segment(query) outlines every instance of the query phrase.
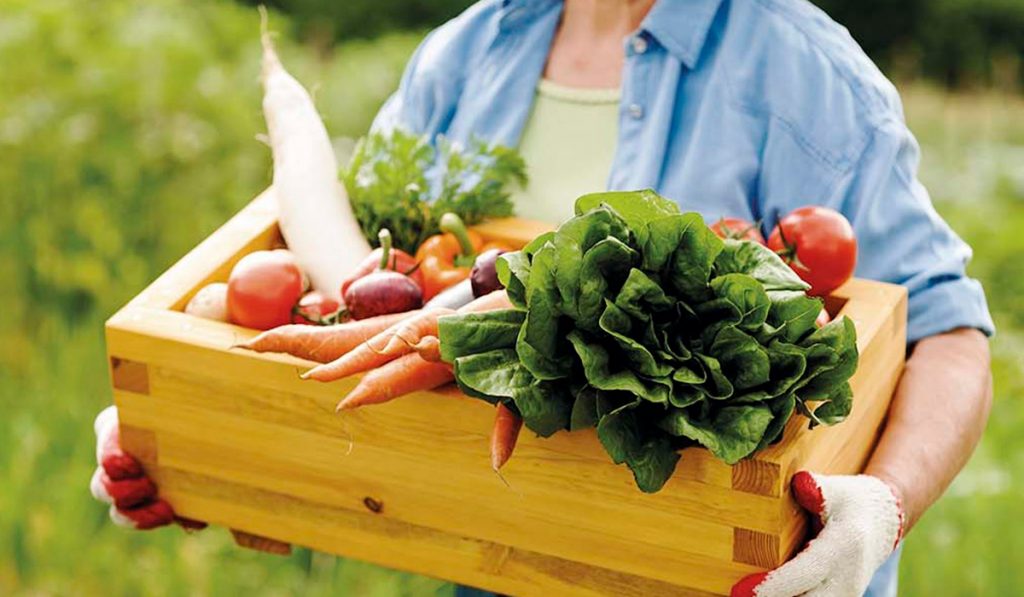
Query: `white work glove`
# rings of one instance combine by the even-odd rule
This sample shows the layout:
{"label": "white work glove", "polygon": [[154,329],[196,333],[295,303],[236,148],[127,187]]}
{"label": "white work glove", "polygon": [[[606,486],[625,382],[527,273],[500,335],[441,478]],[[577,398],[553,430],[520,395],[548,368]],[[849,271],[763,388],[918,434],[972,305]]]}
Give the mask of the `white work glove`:
{"label": "white work glove", "polygon": [[792,560],[774,570],[747,576],[732,587],[731,597],[862,597],[875,572],[894,550],[903,535],[904,515],[900,500],[890,485],[878,478],[869,475],[843,476],[816,475],[802,470],[793,477],[792,489],[795,500],[816,519],[815,526],[821,530]]}
{"label": "white work glove", "polygon": [[110,518],[120,526],[142,530],[154,529],[176,521],[187,529],[203,528],[205,524],[177,517],[169,504],[158,497],[156,485],[146,475],[140,462],[120,448],[117,410],[115,406],[109,406],[98,415],[94,424],[97,440],[97,466],[90,483],[90,491],[95,498],[110,505]]}

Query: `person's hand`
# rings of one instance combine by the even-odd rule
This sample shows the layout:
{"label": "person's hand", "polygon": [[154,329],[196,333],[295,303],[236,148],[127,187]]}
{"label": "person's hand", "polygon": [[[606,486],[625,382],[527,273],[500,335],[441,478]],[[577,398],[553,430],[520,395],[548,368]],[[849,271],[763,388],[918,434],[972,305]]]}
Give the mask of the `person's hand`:
{"label": "person's hand", "polygon": [[109,406],[98,415],[94,424],[97,440],[97,466],[90,483],[91,494],[97,499],[110,505],[110,517],[117,525],[142,530],[153,529],[176,522],[189,529],[203,528],[205,524],[177,517],[169,504],[158,496],[155,484],[146,475],[140,462],[122,450],[120,445],[117,410],[115,406]]}
{"label": "person's hand", "polygon": [[814,597],[862,596],[874,573],[894,550],[903,534],[904,514],[899,497],[890,485],[876,477],[867,475],[847,476],[825,476],[802,471],[793,476],[792,489],[795,500],[816,519],[817,536],[793,559],[775,570],[749,575],[732,587],[731,597],[793,597],[803,595]]}

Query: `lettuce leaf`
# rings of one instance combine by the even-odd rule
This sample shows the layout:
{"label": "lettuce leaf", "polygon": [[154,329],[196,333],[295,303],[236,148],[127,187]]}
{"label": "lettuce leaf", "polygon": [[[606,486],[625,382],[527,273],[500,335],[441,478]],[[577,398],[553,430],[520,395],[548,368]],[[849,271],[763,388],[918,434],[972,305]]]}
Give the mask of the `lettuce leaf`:
{"label": "lettuce leaf", "polygon": [[720,240],[695,213],[680,213],[676,205],[651,191],[594,193],[576,200],[576,216],[520,251],[501,256],[497,269],[515,309],[490,313],[442,317],[439,328],[443,359],[454,364],[457,381],[469,396],[513,405],[533,432],[546,436],[564,429],[594,428],[611,459],[630,468],[641,491],[658,491],[673,473],[681,447],[698,444],[732,464],[779,440],[791,416],[798,411],[814,425],[839,423],[851,412],[852,396],[848,381],[857,365],[856,331],[851,321],[840,318],[817,330],[814,324],[823,303],[805,294],[807,286],[773,251],[750,241]]}

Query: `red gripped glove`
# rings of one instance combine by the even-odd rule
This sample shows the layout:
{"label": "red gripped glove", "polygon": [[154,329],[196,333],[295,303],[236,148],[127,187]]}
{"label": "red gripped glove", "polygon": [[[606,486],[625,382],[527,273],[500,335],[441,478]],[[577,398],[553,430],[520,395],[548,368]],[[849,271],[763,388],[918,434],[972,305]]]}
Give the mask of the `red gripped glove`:
{"label": "red gripped glove", "polygon": [[97,499],[110,505],[110,518],[120,526],[142,530],[157,528],[175,522],[187,529],[199,529],[205,527],[205,523],[177,517],[169,504],[158,496],[155,484],[146,475],[140,462],[120,448],[117,408],[110,405],[98,415],[94,424],[97,440],[97,466],[90,483],[91,494]]}
{"label": "red gripped glove", "polygon": [[870,475],[838,476],[819,475],[801,471],[794,476],[792,483],[793,496],[800,506],[816,517],[815,526],[819,531],[803,550],[790,561],[775,570],[754,574],[744,578],[733,587],[731,597],[859,597],[863,595],[875,572],[895,549],[902,537],[905,519],[899,497],[890,485],[878,478]]}

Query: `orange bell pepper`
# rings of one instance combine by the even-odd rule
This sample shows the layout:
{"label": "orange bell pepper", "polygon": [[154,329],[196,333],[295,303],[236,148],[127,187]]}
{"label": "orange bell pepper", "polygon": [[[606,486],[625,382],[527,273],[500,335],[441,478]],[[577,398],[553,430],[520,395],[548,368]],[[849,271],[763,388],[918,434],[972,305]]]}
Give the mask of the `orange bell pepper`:
{"label": "orange bell pepper", "polygon": [[445,213],[438,224],[443,233],[428,238],[420,245],[415,256],[423,277],[423,298],[425,302],[443,290],[468,278],[477,253],[490,248],[508,248],[498,243],[484,243],[479,234],[467,228],[458,216],[452,213]]}

